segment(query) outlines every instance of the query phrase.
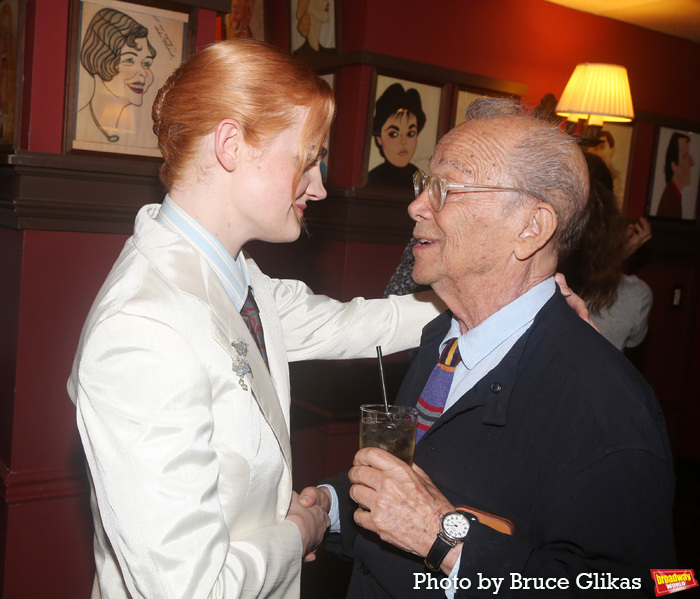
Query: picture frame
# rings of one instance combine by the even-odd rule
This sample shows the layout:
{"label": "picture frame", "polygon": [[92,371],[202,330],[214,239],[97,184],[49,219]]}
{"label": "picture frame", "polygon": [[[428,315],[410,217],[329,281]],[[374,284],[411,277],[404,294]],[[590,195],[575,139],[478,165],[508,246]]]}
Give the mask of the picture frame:
{"label": "picture frame", "polygon": [[[164,2],[150,2],[146,5],[137,2],[120,0],[71,0],[71,16],[64,127],[64,152],[93,152],[141,156],[160,157],[156,137],[152,130],[151,107],[156,94],[168,77],[193,50],[195,33],[191,24],[197,9],[177,8]],[[140,43],[144,30],[147,34],[147,44]],[[132,48],[126,41],[131,34],[135,42]],[[110,47],[102,39],[110,39]]]}
{"label": "picture frame", "polygon": [[[325,184],[328,178],[328,173],[330,153],[330,130],[324,144],[326,152],[321,161],[321,166],[322,178]],[[327,82],[331,89],[335,94],[335,72],[320,73],[319,77]]]}
{"label": "picture frame", "polygon": [[339,35],[338,0],[290,0],[290,51],[294,54],[303,58],[312,58],[320,55],[337,53],[339,46]]}
{"label": "picture frame", "polygon": [[243,38],[250,38],[262,41],[269,41],[269,36],[266,17],[266,0],[230,0],[229,11],[216,18],[221,29],[217,39],[224,40]]}
{"label": "picture frame", "polygon": [[696,222],[698,215],[697,211],[700,185],[700,132],[674,127],[659,125],[657,128],[647,207],[647,215],[651,217],[688,222]]}
{"label": "picture frame", "polygon": [[618,205],[623,214],[627,201],[627,189],[628,185],[632,150],[634,146],[634,125],[630,123],[615,123],[605,122],[598,136],[602,141],[598,146],[587,147],[585,151],[598,155],[606,164],[609,169],[613,179],[613,188]]}
{"label": "picture frame", "polygon": [[26,2],[19,0],[0,0],[0,149],[10,150],[17,146],[20,128],[21,98],[21,82],[23,70],[23,51],[24,27],[26,12]]}
{"label": "picture frame", "polygon": [[429,161],[437,142],[443,133],[444,111],[450,83],[437,83],[399,77],[375,71],[368,110],[362,177],[363,186],[378,186],[409,190],[413,189],[412,177],[417,168],[429,173]]}
{"label": "picture frame", "polygon": [[450,128],[453,128],[465,121],[465,113],[467,108],[474,100],[482,98],[505,97],[509,97],[520,101],[520,96],[512,94],[468,86],[456,85],[454,88],[453,107],[450,122]]}

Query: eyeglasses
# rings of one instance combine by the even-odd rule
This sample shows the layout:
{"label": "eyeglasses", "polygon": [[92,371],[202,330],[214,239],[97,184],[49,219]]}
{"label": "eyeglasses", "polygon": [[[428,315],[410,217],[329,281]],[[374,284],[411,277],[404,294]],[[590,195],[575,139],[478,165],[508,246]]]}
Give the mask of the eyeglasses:
{"label": "eyeglasses", "polygon": [[446,201],[447,194],[453,191],[459,190],[463,192],[508,191],[514,191],[531,195],[524,190],[515,188],[486,186],[474,184],[454,183],[448,183],[446,179],[438,174],[427,175],[421,170],[417,170],[413,176],[414,190],[416,198],[427,189],[430,202],[433,211],[438,212],[444,208]]}

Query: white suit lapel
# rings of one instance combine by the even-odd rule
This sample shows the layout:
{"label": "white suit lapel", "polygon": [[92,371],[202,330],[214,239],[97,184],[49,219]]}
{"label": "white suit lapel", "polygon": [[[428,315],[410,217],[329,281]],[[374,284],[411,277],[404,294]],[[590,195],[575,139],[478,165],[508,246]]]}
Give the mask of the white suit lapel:
{"label": "white suit lapel", "polygon": [[[239,377],[234,370],[234,361],[240,360],[247,361],[250,367],[250,372],[244,376],[250,392],[257,403],[262,413],[276,436],[288,467],[291,469],[291,449],[287,424],[269,372],[260,352],[249,330],[240,314],[236,313],[227,295],[228,308],[232,315],[226,324],[219,316],[220,309],[212,309],[212,336],[217,342],[231,357],[232,365],[232,376]],[[247,352],[245,356],[240,355],[233,343],[241,339],[247,346]]]}
{"label": "white suit lapel", "polygon": [[142,210],[137,220],[134,235],[134,244],[160,272],[183,292],[198,298],[208,307],[211,315],[211,336],[230,357],[232,368],[231,375],[238,383],[238,376],[233,370],[233,361],[240,358],[232,343],[237,339],[242,339],[248,346],[247,360],[251,371],[244,376],[249,390],[275,435],[287,465],[291,472],[291,451],[288,426],[268,369],[242,317],[233,305],[223,286],[200,252],[176,233],[154,221],[160,205],[147,206],[147,216]]}

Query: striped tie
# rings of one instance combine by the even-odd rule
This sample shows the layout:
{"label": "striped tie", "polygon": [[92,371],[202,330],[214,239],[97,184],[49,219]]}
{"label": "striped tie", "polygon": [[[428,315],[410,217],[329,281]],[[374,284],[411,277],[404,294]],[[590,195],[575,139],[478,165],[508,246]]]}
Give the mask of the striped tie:
{"label": "striped tie", "polygon": [[456,366],[461,360],[458,345],[458,338],[454,337],[448,341],[420,396],[417,404],[418,416],[416,443],[423,435],[438,419],[444,410],[445,405],[450,389]]}
{"label": "striped tie", "polygon": [[253,295],[252,288],[249,288],[249,292],[245,304],[241,310],[241,314],[259,349],[265,363],[269,371],[269,366],[265,343],[263,330],[258,307]]}

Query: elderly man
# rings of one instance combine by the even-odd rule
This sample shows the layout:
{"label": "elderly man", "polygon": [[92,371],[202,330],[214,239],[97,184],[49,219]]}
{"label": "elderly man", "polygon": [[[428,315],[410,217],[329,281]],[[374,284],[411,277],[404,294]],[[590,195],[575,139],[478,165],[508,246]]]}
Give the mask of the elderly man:
{"label": "elderly man", "polygon": [[[432,175],[416,174],[416,198],[408,210],[415,223],[415,281],[431,285],[450,309],[424,328],[419,352],[406,377],[396,403],[419,406],[419,428],[413,469],[379,448],[359,450],[349,474],[330,481],[338,499],[330,514],[341,535],[329,535],[355,562],[348,597],[372,598],[510,596],[526,592],[536,596],[625,595],[653,595],[650,568],[672,568],[675,560],[671,520],[674,483],[671,458],[662,413],[651,389],[622,355],[569,308],[552,280],[558,260],[575,242],[585,222],[588,177],[584,157],[574,141],[562,131],[519,112],[511,101],[485,100],[473,104],[466,121],[441,138],[430,163]],[[333,492],[305,489],[304,500],[328,504]],[[474,518],[475,509],[499,516],[505,523],[497,531],[483,515]],[[448,365],[435,367],[440,356]]]}

